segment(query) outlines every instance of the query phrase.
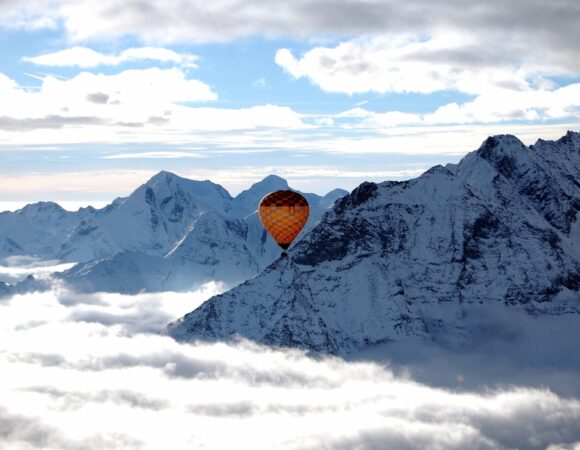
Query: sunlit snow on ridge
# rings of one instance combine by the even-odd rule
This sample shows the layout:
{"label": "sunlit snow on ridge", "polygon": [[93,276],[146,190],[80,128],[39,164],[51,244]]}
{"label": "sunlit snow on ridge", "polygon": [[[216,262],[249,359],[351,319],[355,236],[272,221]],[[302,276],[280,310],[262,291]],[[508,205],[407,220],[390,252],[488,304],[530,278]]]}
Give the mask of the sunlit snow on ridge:
{"label": "sunlit snow on ridge", "polygon": [[571,448],[580,443],[580,400],[557,395],[548,389],[516,386],[483,390],[443,389],[421,384],[384,364],[368,362],[350,362],[334,357],[309,357],[300,351],[271,349],[246,342],[183,345],[157,333],[165,324],[198,306],[203,300],[221,290],[221,286],[212,283],[193,293],[168,293],[125,296],[114,294],[77,295],[62,289],[44,293],[21,295],[0,302],[0,449],[82,449],[301,448],[384,448],[413,449],[436,448],[520,449]]}

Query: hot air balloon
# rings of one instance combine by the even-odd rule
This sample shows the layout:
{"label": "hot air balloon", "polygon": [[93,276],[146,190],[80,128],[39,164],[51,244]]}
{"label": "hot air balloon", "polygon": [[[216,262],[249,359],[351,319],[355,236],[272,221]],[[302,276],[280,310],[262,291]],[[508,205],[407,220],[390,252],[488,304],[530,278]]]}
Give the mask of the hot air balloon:
{"label": "hot air balloon", "polygon": [[269,233],[279,246],[283,249],[282,256],[286,256],[286,251],[292,242],[300,232],[306,223],[308,218],[310,209],[307,201],[302,195],[296,192],[287,190],[280,190],[267,194],[261,201],[259,207],[259,216],[264,226]]}

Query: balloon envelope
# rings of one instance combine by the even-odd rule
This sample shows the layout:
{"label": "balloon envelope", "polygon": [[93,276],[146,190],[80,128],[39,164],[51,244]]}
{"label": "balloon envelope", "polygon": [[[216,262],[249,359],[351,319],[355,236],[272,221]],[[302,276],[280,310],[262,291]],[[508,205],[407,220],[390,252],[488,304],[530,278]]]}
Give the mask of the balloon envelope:
{"label": "balloon envelope", "polygon": [[302,229],[306,223],[309,215],[309,205],[305,198],[299,193],[287,190],[279,190],[266,195],[260,202],[259,211],[259,216],[265,228],[277,243],[281,247],[286,250]]}

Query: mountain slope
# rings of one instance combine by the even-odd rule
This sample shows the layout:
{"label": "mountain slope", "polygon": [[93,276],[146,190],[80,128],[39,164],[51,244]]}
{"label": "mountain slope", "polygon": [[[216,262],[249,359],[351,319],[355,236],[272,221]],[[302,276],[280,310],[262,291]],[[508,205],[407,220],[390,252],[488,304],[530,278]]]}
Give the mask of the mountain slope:
{"label": "mountain slope", "polygon": [[236,284],[257,274],[263,267],[263,261],[256,258],[257,248],[249,248],[247,240],[248,226],[243,220],[236,218],[228,218],[213,211],[205,214],[200,218],[193,229],[179,246],[171,253],[166,258],[173,269],[171,280],[171,285],[183,290],[189,289],[204,282],[217,280],[232,284]]}
{"label": "mountain slope", "polygon": [[63,273],[56,274],[57,278],[65,280],[70,287],[79,292],[111,292],[136,294],[142,291],[149,291],[172,290],[166,287],[171,273],[171,268],[163,258],[138,252],[121,252],[110,258],[101,260],[93,260],[78,264]]}
{"label": "mountain slope", "polygon": [[364,183],[336,204],[322,220],[290,253],[290,258],[278,260],[258,276],[231,290],[206,302],[196,310],[168,326],[168,333],[177,339],[228,339],[239,335],[264,343],[338,353],[406,336],[433,339],[459,344],[469,339],[470,331],[465,319],[477,309],[505,305],[535,314],[580,313],[580,260],[578,216],[580,202],[579,173],[580,134],[570,132],[557,142],[539,142],[529,149],[513,136],[497,136],[486,140],[480,149],[467,155],[458,165],[436,166],[418,178],[405,182]]}

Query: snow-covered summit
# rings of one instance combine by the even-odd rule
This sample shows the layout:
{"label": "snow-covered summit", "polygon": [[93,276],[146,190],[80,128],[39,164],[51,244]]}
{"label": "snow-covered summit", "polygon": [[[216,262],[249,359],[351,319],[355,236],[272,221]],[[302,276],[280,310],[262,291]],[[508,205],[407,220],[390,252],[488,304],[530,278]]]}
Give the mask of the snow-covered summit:
{"label": "snow-covered summit", "polygon": [[254,184],[248,189],[241,192],[234,200],[235,207],[239,212],[240,216],[244,217],[256,211],[260,201],[265,195],[273,191],[290,189],[286,180],[276,175],[269,175],[262,180]]}
{"label": "snow-covered summit", "polygon": [[173,248],[176,242],[182,239],[189,231],[196,220],[205,212],[213,209],[225,211],[229,208],[232,199],[228,192],[222,187],[209,181],[201,181],[189,180],[168,172],[162,171],[153,177],[115,207],[108,210],[106,214],[96,215],[82,221],[77,228],[63,244],[57,258],[67,261],[84,261],[107,258],[126,251],[147,253],[153,255],[163,256]]}
{"label": "snow-covered summit", "polygon": [[66,215],[67,211],[56,203],[48,201],[49,202],[40,202],[29,204],[18,210],[19,211],[16,212],[29,219],[35,219],[44,218],[48,216],[59,216]]}
{"label": "snow-covered summit", "polygon": [[532,314],[580,314],[580,241],[578,213],[580,209],[580,134],[568,133],[564,138],[527,147],[513,136],[497,136],[486,140],[478,150],[469,154],[457,165],[434,167],[418,178],[404,182],[364,183],[347,196],[337,201],[332,209],[290,252],[290,258],[277,260],[258,276],[223,294],[210,299],[194,311],[168,326],[168,333],[179,340],[228,339],[241,336],[267,344],[304,347],[309,349],[339,353],[386,341],[409,337],[440,340],[461,344],[471,337],[466,317],[499,304],[522,310]]}
{"label": "snow-covered summit", "polygon": [[60,245],[79,222],[82,212],[69,212],[53,202],[41,202],[27,205],[15,212],[0,212],[0,257],[16,255],[22,255],[51,258],[58,252]]}
{"label": "snow-covered summit", "polygon": [[145,190],[150,189],[161,202],[159,206],[166,208],[175,205],[168,205],[169,202],[178,200],[172,196],[188,195],[195,199],[207,209],[226,210],[232,198],[226,189],[220,185],[207,180],[193,180],[184,178],[170,172],[165,171],[161,171],[144,184]]}

